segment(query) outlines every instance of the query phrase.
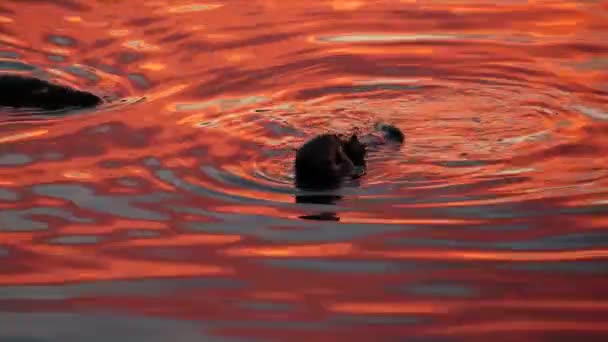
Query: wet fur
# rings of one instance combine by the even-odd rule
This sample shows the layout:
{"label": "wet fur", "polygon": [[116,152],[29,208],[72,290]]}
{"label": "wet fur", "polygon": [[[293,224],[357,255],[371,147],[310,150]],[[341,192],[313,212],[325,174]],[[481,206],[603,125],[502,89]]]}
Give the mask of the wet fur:
{"label": "wet fur", "polygon": [[99,105],[103,100],[94,94],[51,83],[35,78],[6,74],[8,75],[0,75],[0,106],[18,108],[28,108],[48,110],[55,110],[85,108],[89,108]]}
{"label": "wet fur", "polygon": [[[348,176],[355,177],[362,175],[353,172],[357,169],[365,169],[366,163],[367,148],[359,139],[355,133],[345,140],[334,134],[324,134],[316,137],[305,143],[296,153],[295,168],[295,177],[296,187],[306,189],[329,189],[339,187],[343,179]],[[385,139],[402,143],[405,135],[396,127],[391,125],[377,125],[376,128],[383,133]]]}
{"label": "wet fur", "polygon": [[319,189],[337,187],[340,183],[341,179],[351,173],[354,168],[353,163],[344,152],[341,139],[336,134],[325,134],[316,137],[305,143],[296,153],[295,167],[296,185],[301,188]]}
{"label": "wet fur", "polygon": [[366,162],[365,158],[367,154],[367,150],[365,146],[359,140],[357,136],[353,134],[348,140],[341,140],[342,149],[349,159],[353,162],[354,166],[362,167],[366,167]]}

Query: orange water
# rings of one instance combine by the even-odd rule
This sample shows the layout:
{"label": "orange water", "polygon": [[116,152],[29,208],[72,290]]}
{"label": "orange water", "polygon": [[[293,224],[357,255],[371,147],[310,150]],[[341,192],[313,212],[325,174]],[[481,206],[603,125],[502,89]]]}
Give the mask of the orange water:
{"label": "orange water", "polygon": [[[608,334],[608,4],[602,1],[330,0],[219,0],[215,2],[96,0],[5,0],[0,3],[0,70],[44,77],[106,96],[111,102],[94,111],[57,115],[0,110],[0,340],[43,341],[533,341],[606,340]],[[395,122],[407,136],[404,147],[370,154],[368,174],[357,184],[346,185],[334,205],[295,203],[292,166],[295,148],[317,133],[370,128],[375,121]]]}

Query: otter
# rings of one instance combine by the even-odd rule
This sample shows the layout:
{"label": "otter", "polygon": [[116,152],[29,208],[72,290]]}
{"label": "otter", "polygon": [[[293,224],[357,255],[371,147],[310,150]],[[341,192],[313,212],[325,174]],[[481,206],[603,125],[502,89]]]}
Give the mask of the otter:
{"label": "otter", "polygon": [[333,188],[339,185],[342,178],[352,173],[355,167],[352,161],[346,154],[343,148],[342,140],[336,134],[324,134],[316,137],[305,143],[296,153],[295,168],[295,177],[297,186],[301,188],[316,189]]}
{"label": "otter", "polygon": [[378,123],[374,126],[380,131],[381,131],[386,139],[394,141],[399,143],[403,143],[405,139],[405,135],[403,133],[400,129],[393,125],[386,124],[380,123]]}
{"label": "otter", "polygon": [[296,187],[301,189],[320,190],[334,189],[339,187],[344,179],[348,177],[355,178],[361,177],[365,172],[366,164],[367,146],[381,144],[387,141],[393,141],[399,143],[404,142],[404,135],[399,128],[392,125],[382,124],[377,124],[376,129],[382,133],[382,140],[367,139],[367,143],[362,142],[356,134],[352,134],[349,138],[343,138],[335,134],[323,134],[315,137],[303,144],[301,148],[297,150],[295,161],[295,179]]}
{"label": "otter", "polygon": [[9,74],[0,75],[0,106],[16,108],[23,108],[47,110],[52,111],[56,110],[75,109],[81,109],[94,107],[102,103],[102,99],[94,94],[87,92],[70,88],[66,86],[51,83],[47,81],[35,78]]}

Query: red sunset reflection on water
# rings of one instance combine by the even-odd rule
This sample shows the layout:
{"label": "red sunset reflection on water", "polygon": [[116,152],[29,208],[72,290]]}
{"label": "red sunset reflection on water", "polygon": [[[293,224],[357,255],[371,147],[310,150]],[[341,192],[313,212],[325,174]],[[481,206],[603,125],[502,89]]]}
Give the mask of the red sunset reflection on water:
{"label": "red sunset reflection on water", "polygon": [[[0,339],[76,341],[93,338],[138,341],[236,341],[536,341],[605,340],[608,335],[608,216],[608,42],[608,5],[602,1],[464,1],[356,0],[285,1],[265,0],[208,2],[99,0],[5,1],[0,4],[0,72],[38,76],[107,96],[108,103],[96,110],[65,115],[0,110]],[[334,204],[296,203],[292,168],[295,149],[311,136],[329,131],[370,130],[376,121],[394,122],[407,136],[403,147],[370,152],[368,174],[357,184],[345,185]]]}

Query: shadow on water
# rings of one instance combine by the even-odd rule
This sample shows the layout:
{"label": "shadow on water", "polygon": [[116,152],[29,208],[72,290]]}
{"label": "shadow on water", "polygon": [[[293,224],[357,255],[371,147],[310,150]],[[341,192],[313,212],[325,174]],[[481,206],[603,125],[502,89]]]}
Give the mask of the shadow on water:
{"label": "shadow on water", "polygon": [[[329,206],[337,204],[338,201],[342,199],[342,196],[338,195],[328,194],[314,194],[310,195],[304,194],[296,195],[295,198],[296,203],[303,204],[314,204],[325,205]],[[323,211],[313,215],[303,215],[298,217],[305,220],[316,220],[335,221],[339,221],[340,219],[335,212],[327,211]]]}

